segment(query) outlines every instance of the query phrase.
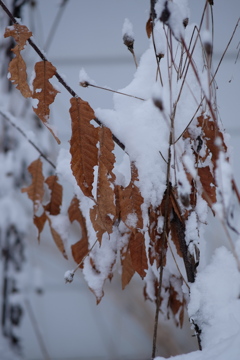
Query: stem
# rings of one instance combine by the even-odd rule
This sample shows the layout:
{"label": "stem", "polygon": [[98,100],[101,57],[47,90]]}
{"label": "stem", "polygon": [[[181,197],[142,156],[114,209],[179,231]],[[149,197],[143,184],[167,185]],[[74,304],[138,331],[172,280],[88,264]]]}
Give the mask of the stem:
{"label": "stem", "polygon": [[27,299],[25,299],[25,305],[29,314],[30,319],[35,333],[40,347],[44,358],[44,360],[50,360],[50,356],[49,355],[46,347],[42,336],[39,328],[38,323],[35,316],[31,305],[29,300]]}
{"label": "stem", "polygon": [[0,115],[14,127],[21,135],[27,139],[27,140],[35,149],[41,156],[43,158],[55,169],[56,169],[56,167],[54,163],[49,159],[47,157],[33,141],[29,139],[23,130],[19,127],[4,113],[0,110]]}
{"label": "stem", "polygon": [[84,81],[83,86],[81,82],[80,84],[81,86],[85,87],[89,87],[89,86],[103,90],[108,91],[122,95],[129,97],[130,97],[141,100],[141,101],[145,101],[145,99],[128,94],[120,92],[115,90],[109,89],[105,87],[103,87],[96,85],[86,82],[85,83]]}

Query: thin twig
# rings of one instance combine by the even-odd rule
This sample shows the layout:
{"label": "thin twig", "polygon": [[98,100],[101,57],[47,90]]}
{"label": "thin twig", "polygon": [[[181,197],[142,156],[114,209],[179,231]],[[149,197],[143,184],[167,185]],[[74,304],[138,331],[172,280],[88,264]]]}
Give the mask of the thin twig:
{"label": "thin twig", "polygon": [[39,328],[38,323],[32,308],[30,301],[27,299],[25,299],[25,305],[29,315],[33,328],[39,344],[44,360],[50,360],[50,356],[49,355],[45,344],[41,333]]}
{"label": "thin twig", "polygon": [[85,87],[89,87],[89,86],[103,90],[115,93],[129,97],[130,97],[143,101],[145,101],[145,99],[132,95],[124,93],[114,90],[104,87],[92,84],[87,81],[83,81],[85,82],[80,82],[80,85],[85,88]]}
{"label": "thin twig", "polygon": [[28,138],[25,132],[10,119],[5,113],[0,110],[0,114],[4,119],[10,123],[12,127],[13,127],[30,143],[41,156],[43,158],[55,169],[56,169],[56,165],[49,159],[48,158],[34,142]]}
{"label": "thin twig", "polygon": [[234,36],[240,21],[240,18],[239,18],[236,24],[231,36],[227,45],[222,55],[217,67],[211,81],[211,84],[215,78],[216,75],[219,69],[225,55],[229,47]]}
{"label": "thin twig", "polygon": [[169,247],[173,258],[178,271],[183,281],[187,287],[190,292],[190,288],[182,273],[181,272],[181,271],[179,267],[175,256],[172,249],[170,242],[167,240],[168,241],[168,245]]}
{"label": "thin twig", "polygon": [[60,21],[67,4],[68,0],[62,0],[62,2],[59,6],[59,8],[55,18],[52,24],[52,26],[49,32],[49,33],[48,37],[44,46],[44,50],[47,51],[49,48],[56,31],[58,25]]}

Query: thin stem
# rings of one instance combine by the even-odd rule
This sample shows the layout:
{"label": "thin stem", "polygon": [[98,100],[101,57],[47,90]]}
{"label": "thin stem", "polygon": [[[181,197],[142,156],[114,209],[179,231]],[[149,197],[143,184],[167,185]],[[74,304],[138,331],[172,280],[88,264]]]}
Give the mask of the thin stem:
{"label": "thin stem", "polygon": [[0,110],[0,114],[4,119],[10,123],[12,127],[13,127],[30,143],[41,156],[43,158],[55,169],[56,169],[56,167],[54,163],[49,159],[47,157],[41,150],[33,141],[28,138],[24,131],[11,120],[5,113]]}
{"label": "thin stem", "polygon": [[88,86],[92,87],[107,91],[119,94],[125,96],[130,97],[143,101],[145,101],[145,99],[132,95],[120,92],[115,90],[109,89],[105,87],[103,87],[89,83],[89,82],[86,81],[82,83],[80,81],[80,85],[83,87],[90,87]]}
{"label": "thin stem", "polygon": [[227,45],[223,53],[216,69],[211,81],[211,83],[213,82],[218,71],[225,55],[229,47],[234,36],[240,21],[240,18],[239,18],[236,24],[231,36]]}
{"label": "thin stem", "polygon": [[56,31],[58,25],[60,21],[64,11],[67,4],[68,0],[63,0],[59,7],[58,11],[54,20],[52,24],[52,26],[49,33],[48,37],[44,46],[44,50],[46,51],[48,50],[50,46]]}
{"label": "thin stem", "polygon": [[32,308],[30,301],[27,299],[25,299],[25,305],[29,315],[34,331],[38,341],[39,345],[41,349],[44,360],[50,360],[50,356],[49,355],[45,344],[39,328],[38,323]]}

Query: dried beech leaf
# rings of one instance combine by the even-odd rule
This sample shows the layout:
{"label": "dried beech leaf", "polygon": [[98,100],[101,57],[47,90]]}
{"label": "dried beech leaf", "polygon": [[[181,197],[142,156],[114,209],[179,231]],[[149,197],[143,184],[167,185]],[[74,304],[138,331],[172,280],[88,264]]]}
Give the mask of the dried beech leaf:
{"label": "dried beech leaf", "polygon": [[150,38],[152,33],[152,28],[153,24],[152,26],[152,21],[151,17],[150,17],[147,22],[146,25],[146,31],[148,38]]}
{"label": "dried beech leaf", "polygon": [[137,233],[132,233],[130,238],[129,241],[129,248],[131,256],[132,266],[135,271],[143,278],[144,278],[146,274],[145,270],[149,269],[148,268],[145,243],[144,234],[143,234],[139,232],[135,232]]}
{"label": "dried beech leaf", "polygon": [[87,255],[89,251],[88,248],[88,239],[86,236],[82,236],[81,240],[80,240],[73,245],[71,246],[72,254],[74,261],[78,264],[80,264],[79,268],[83,268],[83,263],[81,263],[83,260]]}
{"label": "dried beech leaf", "polygon": [[34,215],[34,225],[37,227],[38,231],[38,241],[40,241],[40,237],[41,233],[42,232],[47,219],[47,215],[46,215],[45,211],[44,211],[41,216],[38,216]]}
{"label": "dried beech leaf", "polygon": [[97,190],[97,205],[91,210],[90,214],[92,222],[94,228],[97,233],[97,236],[100,242],[102,236],[105,231],[109,234],[113,232],[113,225],[115,221],[116,217],[115,195],[114,186],[115,176],[113,172],[113,169],[115,161],[115,155],[113,154],[114,144],[111,131],[107,128],[103,127],[99,129],[99,157],[98,161],[99,165],[98,167]]}
{"label": "dried beech leaf", "polygon": [[58,215],[60,212],[60,208],[62,204],[62,194],[63,192],[62,185],[58,183],[58,177],[55,175],[50,175],[45,181],[46,182],[51,192],[51,196],[50,201],[45,207],[45,210],[49,212],[50,215]]}
{"label": "dried beech leaf", "polygon": [[[170,283],[169,291],[169,295],[168,306],[171,310],[173,314],[176,325],[182,327],[184,318],[184,313],[185,301],[182,295],[177,292],[171,284]],[[182,298],[182,301],[180,301],[180,298]]]}
{"label": "dried beech leaf", "polygon": [[33,91],[32,98],[39,101],[36,108],[33,107],[33,109],[36,114],[41,120],[46,127],[47,127],[54,137],[60,145],[60,141],[56,135],[48,122],[50,113],[50,109],[49,106],[53,103],[58,92],[48,80],[53,77],[56,73],[56,69],[50,62],[46,61],[40,61],[35,64],[35,72],[36,76],[33,82]]}
{"label": "dried beech leaf", "polygon": [[133,163],[131,166],[131,180],[129,185],[125,188],[119,189],[119,198],[121,217],[122,220],[129,229],[136,232],[136,229],[143,229],[143,223],[141,206],[143,203],[143,198],[138,187],[137,187],[136,183],[138,180],[138,172],[136,167]]}
{"label": "dried beech leaf", "polygon": [[211,167],[207,166],[203,168],[198,168],[198,173],[203,189],[202,198],[208,203],[209,207],[212,207],[213,204],[217,202],[215,180],[210,170],[210,168]]}
{"label": "dried beech leaf", "polygon": [[32,35],[32,34],[26,26],[18,24],[14,24],[10,27],[7,27],[5,31],[4,38],[12,36],[16,42],[17,43],[15,47],[12,50],[14,53],[19,52],[24,49],[26,42]]}
{"label": "dried beech leaf", "polygon": [[15,24],[12,26],[7,28],[5,32],[4,37],[12,36],[16,42],[16,46],[12,50],[16,56],[14,59],[12,59],[9,65],[10,80],[22,94],[25,98],[31,97],[31,91],[27,82],[27,78],[26,65],[20,53],[24,49],[26,42],[32,35],[26,26]]}
{"label": "dried beech leaf", "polygon": [[[149,215],[148,233],[150,238],[148,251],[150,264],[153,265],[154,261],[156,261],[156,265],[158,269],[161,265],[161,262],[164,267],[165,266],[166,262],[167,241],[165,241],[163,233],[163,229],[159,228],[159,223],[158,225],[159,217],[162,216],[161,209],[161,204],[158,208],[154,209],[151,206],[148,211]],[[162,251],[164,251],[163,255]]]}
{"label": "dried beech leaf", "polygon": [[32,200],[34,209],[34,214],[36,214],[43,199],[44,193],[44,177],[42,173],[42,163],[40,159],[40,158],[31,163],[28,168],[29,173],[32,175],[32,183],[28,187],[24,188],[20,191],[24,192],[22,193],[27,192],[29,198]]}
{"label": "dried beech leaf", "polygon": [[70,98],[71,105],[70,112],[72,123],[72,136],[70,142],[70,152],[72,157],[71,164],[71,168],[74,176],[78,184],[85,196],[92,197],[92,192],[94,176],[94,166],[96,166],[98,162],[98,150],[96,146],[98,141],[98,130],[89,122],[95,117],[93,110],[88,103],[79,98]]}
{"label": "dried beech leaf", "polygon": [[15,58],[11,60],[8,70],[11,75],[9,79],[12,82],[25,98],[31,97],[32,93],[27,82],[27,78],[26,65],[22,57],[19,52],[19,54],[17,54]]}
{"label": "dried beech leaf", "polygon": [[[81,233],[82,235],[80,240],[73,245],[71,246],[72,254],[73,258],[78,265],[84,258],[88,253],[88,237],[85,218],[84,217],[80,209],[79,204],[79,200],[75,196],[72,200],[68,210],[68,214],[70,222],[77,221],[80,225],[81,229]],[[83,264],[81,264],[79,268],[83,268]]]}
{"label": "dried beech leaf", "polygon": [[[207,156],[210,152],[211,156],[211,159],[215,170],[216,166],[216,161],[218,160],[219,156],[219,152],[222,151],[226,152],[227,151],[227,147],[225,143],[224,144],[224,139],[223,135],[218,126],[216,122],[212,121],[209,117],[204,117],[206,116],[202,115],[198,117],[198,124],[202,129],[203,133],[202,137],[205,141],[208,149]],[[222,146],[218,146],[216,143],[216,139],[218,138],[221,139]]]}
{"label": "dried beech leaf", "polygon": [[135,272],[135,271],[133,268],[130,252],[129,250],[122,254],[121,260],[122,264],[122,289],[123,289],[128,285],[132,278]]}
{"label": "dried beech leaf", "polygon": [[96,205],[91,209],[90,210],[90,218],[94,229],[96,233],[97,238],[100,244],[101,244],[103,234],[108,231],[107,230],[107,228],[110,232],[111,234],[112,230],[112,222],[110,218],[106,215],[105,219],[104,217],[103,219],[102,217],[99,210],[99,206],[97,205]]}
{"label": "dried beech leaf", "polygon": [[55,243],[60,251],[66,260],[68,258],[66,253],[64,244],[62,239],[59,233],[53,228],[51,219],[48,215],[47,218],[47,219],[49,223],[51,233]]}

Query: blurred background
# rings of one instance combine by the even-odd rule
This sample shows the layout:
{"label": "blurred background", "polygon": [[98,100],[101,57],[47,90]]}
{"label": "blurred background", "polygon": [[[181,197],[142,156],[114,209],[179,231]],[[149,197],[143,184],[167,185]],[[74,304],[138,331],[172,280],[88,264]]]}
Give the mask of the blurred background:
{"label": "blurred background", "polygon": [[[46,231],[43,235],[40,244],[37,243],[35,230],[29,229],[26,257],[23,300],[24,310],[21,326],[16,330],[21,340],[24,360],[71,360],[78,359],[101,360],[141,360],[150,359],[154,318],[154,305],[143,300],[143,285],[137,275],[123,292],[121,288],[121,281],[117,273],[111,283],[106,283],[104,297],[97,307],[94,295],[90,292],[79,270],[72,284],[64,284],[64,274],[66,270],[74,268],[76,264],[71,260],[65,261]],[[106,86],[116,90],[123,88],[132,80],[135,72],[135,65],[131,55],[123,44],[122,37],[122,27],[126,17],[132,22],[135,39],[135,52],[138,60],[149,45],[149,40],[146,35],[145,26],[149,16],[149,0],[66,0],[42,0],[34,2],[34,6],[24,8],[23,21],[34,34],[34,40],[68,83],[80,97],[89,102],[93,108],[113,108],[112,93],[92,88],[83,88],[79,86],[79,71],[83,67],[91,79],[101,86]],[[229,136],[233,155],[232,159],[236,182],[240,185],[240,166],[239,161],[240,141],[240,61],[238,57],[240,48],[240,30],[238,29],[221,64],[217,77],[217,94],[219,115]],[[240,14],[240,0],[216,0],[213,7],[214,19],[214,45],[213,70],[216,68],[227,45]],[[187,318],[183,330],[177,329],[172,322],[161,319],[158,338],[158,355],[167,357],[197,349],[197,341],[192,335]],[[68,142],[70,138],[69,101],[70,96],[54,79],[53,83],[62,92],[57,97],[52,113],[52,120],[57,129],[64,148],[68,149]],[[206,239],[212,243],[212,248],[224,242],[220,228],[211,218],[211,225],[206,231]],[[199,23],[205,2],[201,0],[189,0],[190,14],[190,23]],[[2,360],[15,359],[13,355],[2,350]],[[30,61],[34,62],[38,60],[32,50],[27,50]],[[59,150],[55,149],[55,159]],[[69,201],[67,192],[65,202]]]}

